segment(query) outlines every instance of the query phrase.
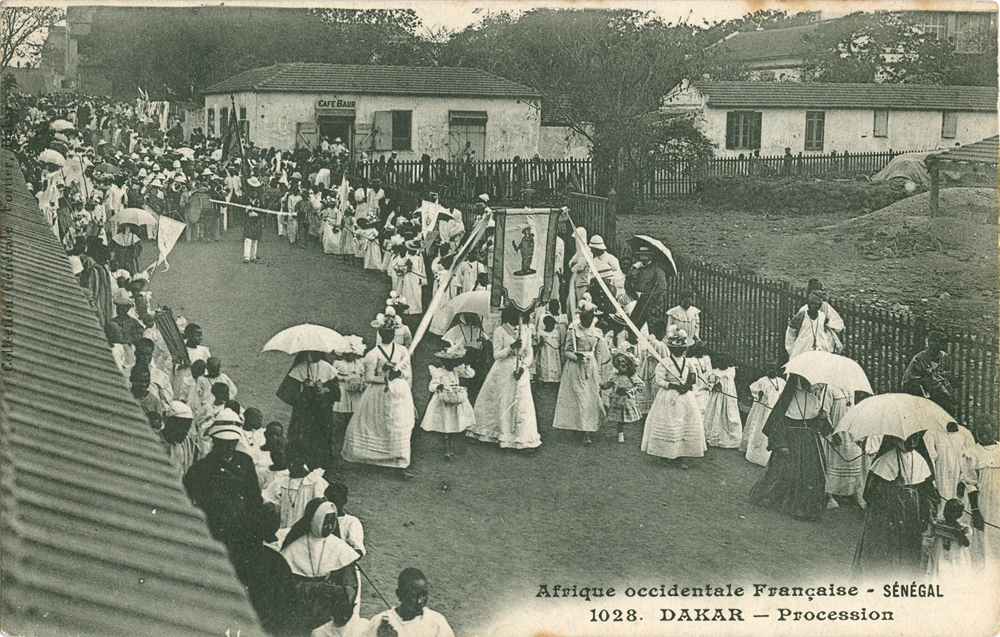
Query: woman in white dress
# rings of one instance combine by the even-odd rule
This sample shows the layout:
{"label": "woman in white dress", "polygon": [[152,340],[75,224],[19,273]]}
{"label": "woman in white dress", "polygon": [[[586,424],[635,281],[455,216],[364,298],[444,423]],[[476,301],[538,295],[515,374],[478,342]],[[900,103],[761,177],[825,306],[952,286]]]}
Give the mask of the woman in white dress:
{"label": "woman in white dress", "polygon": [[600,393],[601,375],[597,360],[604,356],[605,342],[601,330],[594,326],[596,307],[581,302],[577,321],[569,329],[563,347],[564,364],[553,421],[553,428],[583,432],[583,444],[592,444],[591,434],[598,431],[601,419],[605,412]]}
{"label": "woman in white dress", "polygon": [[528,371],[532,356],[526,330],[521,329],[521,314],[515,307],[506,307],[501,314],[501,325],[494,330],[492,338],[494,363],[486,377],[475,404],[476,423],[466,432],[468,436],[484,442],[499,443],[501,448],[532,449],[541,446]]}
{"label": "woman in white dress", "polygon": [[754,401],[747,418],[746,430],[740,444],[740,450],[745,452],[745,457],[749,462],[762,466],[766,466],[771,453],[767,445],[767,438],[762,431],[765,423],[785,386],[785,379],[780,376],[778,368],[774,368],[765,376],[760,378],[752,384],[750,388]]}
{"label": "woman in white dress", "polygon": [[349,207],[341,211],[341,230],[339,234],[340,240],[340,245],[337,253],[347,257],[353,256],[355,252],[354,219],[354,211]]}
{"label": "woman in white dress", "polygon": [[342,451],[342,458],[349,462],[396,468],[403,479],[414,477],[407,469],[410,464],[410,442],[415,420],[415,413],[410,386],[411,372],[410,357],[407,349],[394,342],[395,324],[386,321],[382,314],[371,324],[378,328],[378,335],[382,343],[368,352],[364,359],[365,378],[367,385],[348,426]]}
{"label": "woman in white dress", "polygon": [[[655,381],[659,389],[646,420],[641,450],[651,455],[670,460],[697,457],[702,457],[707,447],[702,416],[691,390],[695,380],[685,356],[686,349],[692,345],[694,341],[682,330],[672,326],[667,331],[665,342],[669,350],[668,360],[656,366]],[[679,464],[682,469],[689,468],[682,459]]]}
{"label": "woman in white dress", "polygon": [[426,408],[421,427],[424,431],[442,433],[446,460],[451,460],[453,453],[452,441],[454,436],[465,431],[475,423],[475,412],[469,401],[466,388],[460,386],[461,378],[473,378],[474,372],[468,365],[460,364],[466,353],[465,348],[460,346],[451,346],[444,350],[438,352],[434,355],[441,360],[440,366],[429,365],[430,377],[429,390],[432,396]]}
{"label": "woman in white dress", "polygon": [[711,387],[707,404],[704,414],[705,435],[707,444],[716,447],[727,449],[739,449],[743,434],[743,425],[739,411],[735,378],[736,368],[732,366],[725,356],[718,356],[716,362],[718,366],[709,376]]}
{"label": "woman in white dress", "polygon": [[342,230],[341,225],[343,221],[343,214],[338,205],[331,203],[323,210],[324,221],[322,238],[322,242],[324,253],[328,254],[341,255],[343,247],[341,237]]}

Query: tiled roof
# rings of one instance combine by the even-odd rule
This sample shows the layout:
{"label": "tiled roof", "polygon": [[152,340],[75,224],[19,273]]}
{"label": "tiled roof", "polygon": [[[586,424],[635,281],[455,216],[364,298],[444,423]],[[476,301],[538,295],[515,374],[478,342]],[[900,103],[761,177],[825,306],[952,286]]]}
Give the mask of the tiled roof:
{"label": "tiled roof", "polygon": [[312,93],[335,92],[366,94],[395,94],[493,97],[536,97],[538,92],[528,87],[474,68],[444,67],[416,67],[306,63],[288,63],[250,70],[213,85],[205,90],[206,94],[249,92],[305,92]]}
{"label": "tiled roof", "polygon": [[787,58],[799,59],[804,57],[808,51],[810,37],[817,31],[818,23],[793,27],[756,31],[738,32],[714,46],[719,59],[748,63]]}
{"label": "tiled roof", "polygon": [[0,568],[3,594],[0,628],[4,634],[108,636],[264,634],[221,545],[210,538],[202,513],[190,503],[157,438],[115,364],[94,310],[71,272],[67,257],[28,190],[13,154],[3,150],[1,159],[3,174],[3,254],[6,265],[3,283],[3,337],[0,359],[5,363],[0,380]]}
{"label": "tiled roof", "polygon": [[938,153],[928,158],[929,162],[951,161],[958,162],[967,162],[988,164],[996,166],[1000,161],[1000,136],[994,136],[984,140]]}
{"label": "tiled roof", "polygon": [[952,86],[913,84],[882,84],[770,82],[726,82],[694,81],[694,87],[707,97],[709,106],[724,108],[756,107],[765,108],[883,108],[906,110],[944,110],[997,111],[998,88],[994,87]]}

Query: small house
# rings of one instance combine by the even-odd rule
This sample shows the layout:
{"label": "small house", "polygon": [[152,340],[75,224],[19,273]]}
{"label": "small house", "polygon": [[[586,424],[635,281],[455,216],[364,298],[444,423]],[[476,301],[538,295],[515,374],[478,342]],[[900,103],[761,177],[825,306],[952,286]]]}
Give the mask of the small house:
{"label": "small house", "polygon": [[717,145],[719,157],[734,157],[743,154],[780,155],[788,151],[796,155],[881,152],[892,150],[925,150],[947,148],[969,143],[997,134],[997,87],[987,87],[891,84],[777,83],[725,81],[685,81],[661,98],[660,116],[688,116],[694,118],[700,130]]}

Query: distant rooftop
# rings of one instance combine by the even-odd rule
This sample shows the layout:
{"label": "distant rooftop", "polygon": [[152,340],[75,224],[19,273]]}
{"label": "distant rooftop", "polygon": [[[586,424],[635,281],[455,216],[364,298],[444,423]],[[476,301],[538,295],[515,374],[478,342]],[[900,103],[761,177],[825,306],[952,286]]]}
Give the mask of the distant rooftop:
{"label": "distant rooftop", "polygon": [[929,161],[943,161],[964,162],[988,164],[996,166],[1000,161],[1000,136],[994,136],[980,141],[935,154]]}
{"label": "distant rooftop", "polygon": [[721,81],[695,81],[692,86],[705,96],[709,106],[721,108],[887,108],[905,110],[940,110],[997,111],[998,91],[997,87],[952,86],[904,84],[812,83],[784,83]]}
{"label": "distant rooftop", "polygon": [[500,97],[537,97],[538,93],[534,89],[474,68],[444,67],[417,67],[307,63],[287,63],[249,70],[222,81],[206,89],[205,94],[224,94],[242,92],[298,92],[313,93],[336,92],[367,94],[389,94]]}

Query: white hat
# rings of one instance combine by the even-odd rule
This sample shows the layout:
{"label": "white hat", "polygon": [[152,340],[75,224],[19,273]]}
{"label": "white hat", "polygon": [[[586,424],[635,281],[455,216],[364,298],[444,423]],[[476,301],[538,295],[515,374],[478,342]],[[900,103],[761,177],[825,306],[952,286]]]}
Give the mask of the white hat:
{"label": "white hat", "polygon": [[209,168],[205,168],[201,174],[201,176],[213,176],[214,174]]}
{"label": "white hat", "polygon": [[[206,434],[207,436],[217,440],[240,440],[244,437],[240,426],[232,421],[216,421],[208,427]],[[234,415],[236,414],[230,410],[223,410],[223,413],[228,412]]]}
{"label": "white hat", "polygon": [[607,250],[607,248],[602,237],[599,235],[593,235],[589,241],[588,246],[593,249]]}
{"label": "white hat", "polygon": [[259,187],[262,185],[260,181],[255,177],[250,177],[247,181],[248,186],[253,187]]}
{"label": "white hat", "polygon": [[301,173],[299,172],[293,172],[292,176],[291,174],[291,179],[301,179],[302,177]]}
{"label": "white hat", "polygon": [[181,401],[174,400],[167,405],[164,412],[164,417],[171,417],[193,419],[193,412],[190,406]]}
{"label": "white hat", "polygon": [[178,172],[176,176],[174,177],[174,181],[181,183],[186,183],[187,179],[184,173]]}
{"label": "white hat", "polygon": [[148,185],[151,187],[158,188],[162,188],[163,184],[159,177],[156,177],[158,178],[153,179],[151,183]]}
{"label": "white hat", "polygon": [[341,143],[342,141],[343,140],[339,137],[338,137],[333,141],[336,143]]}
{"label": "white hat", "polygon": [[175,160],[172,165],[173,168],[180,168],[182,167],[180,162],[179,160]]}
{"label": "white hat", "polygon": [[150,279],[150,274],[146,271],[141,271],[133,276],[132,279],[134,281],[139,280],[143,280],[148,282]]}
{"label": "white hat", "polygon": [[489,202],[489,195],[485,193],[481,194],[480,194],[478,198],[484,202]]}
{"label": "white hat", "polygon": [[140,177],[146,177],[148,173],[147,172],[145,168],[141,168],[138,173],[139,178]]}

